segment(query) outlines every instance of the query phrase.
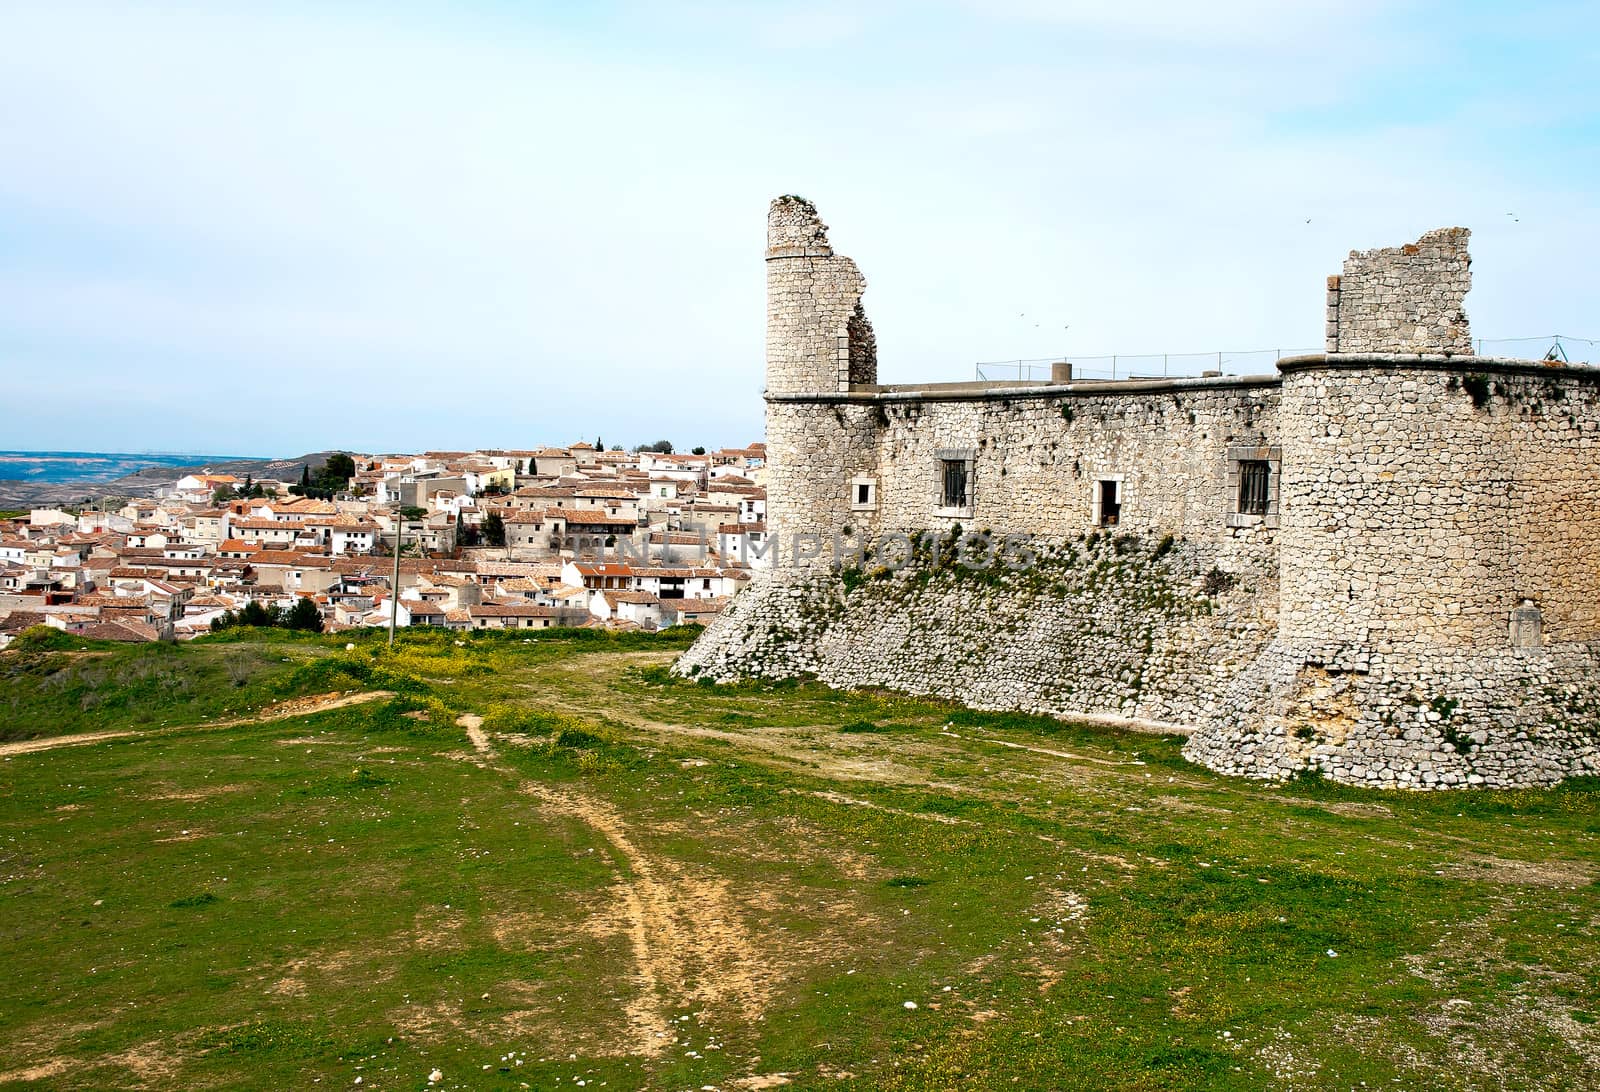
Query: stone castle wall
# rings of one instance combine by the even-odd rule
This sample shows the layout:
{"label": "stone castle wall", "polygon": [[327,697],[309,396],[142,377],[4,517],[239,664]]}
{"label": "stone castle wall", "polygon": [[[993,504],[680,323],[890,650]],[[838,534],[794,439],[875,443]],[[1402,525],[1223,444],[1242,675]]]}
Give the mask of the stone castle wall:
{"label": "stone castle wall", "polygon": [[767,389],[772,392],[848,390],[852,383],[871,383],[876,381],[875,338],[861,302],[866,283],[852,259],[834,254],[815,207],[800,197],[786,196],[773,202],[768,214],[767,279]]}
{"label": "stone castle wall", "polygon": [[890,576],[789,569],[766,575],[738,596],[674,668],[682,675],[728,681],[743,677],[783,678],[806,675],[838,688],[878,687],[954,700],[976,709],[1017,710],[1172,731],[1221,716],[1233,680],[1260,658],[1275,633],[1276,575],[1270,561],[1221,582],[1213,575],[1229,562],[1218,543],[1174,542],[1134,535],[1093,532],[1058,543],[1030,570],[983,573],[913,564]]}
{"label": "stone castle wall", "polygon": [[1478,360],[1468,370],[1452,363],[1330,357],[1284,362],[1282,413],[1284,441],[1283,514],[1279,543],[1284,574],[1284,637],[1299,642],[1367,648],[1390,654],[1423,647],[1482,648],[1508,645],[1511,612],[1525,599],[1541,610],[1546,639],[1583,642],[1600,639],[1600,486],[1600,378],[1590,369],[1561,369]]}
{"label": "stone castle wall", "polygon": [[1326,348],[1329,353],[1438,353],[1464,356],[1472,353],[1470,330],[1463,302],[1471,283],[1468,229],[1456,227],[1429,231],[1412,244],[1351,253],[1344,263],[1342,275],[1329,278]]}
{"label": "stone castle wall", "polygon": [[792,545],[802,533],[830,535],[853,523],[848,483],[855,475],[875,473],[878,448],[878,430],[871,406],[855,404],[825,404],[811,401],[779,402],[769,395],[766,417],[767,453],[767,528],[775,550],[774,563],[782,568],[795,565]]}
{"label": "stone castle wall", "polygon": [[[871,331],[858,309],[862,282],[852,263],[833,255],[814,207],[784,197],[769,217],[768,515],[780,552],[774,572],[742,594],[679,662],[677,671],[714,677],[815,675],[833,686],[886,686],[992,708],[1094,717],[1193,731],[1184,753],[1218,771],[1277,779],[1311,768],[1344,782],[1424,788],[1545,784],[1600,769],[1600,443],[1600,371],[1473,358],[1462,300],[1471,281],[1464,229],[1431,232],[1409,247],[1354,253],[1329,288],[1329,355],[1283,361],[1280,376],[1138,383],[876,385]],[[1045,561],[1025,573],[961,573],[926,562],[892,575],[851,563],[843,572],[792,556],[797,534],[858,541],[891,532],[944,534],[955,528],[1037,536]],[[1240,512],[1240,482],[1270,467],[1267,511]],[[968,468],[970,494],[947,506],[941,483],[947,460]],[[1101,528],[1101,481],[1115,481],[1122,513],[1115,527]]]}
{"label": "stone castle wall", "polygon": [[[832,397],[769,395],[769,430],[787,441],[773,455],[774,478],[769,481],[769,520],[776,527],[833,535],[845,529],[870,535],[961,527],[1065,539],[1095,528],[1097,492],[1101,479],[1115,480],[1122,511],[1117,529],[1226,544],[1225,554],[1247,556],[1269,543],[1275,518],[1231,519],[1237,485],[1232,475],[1239,458],[1276,456],[1277,377],[1027,388],[985,393],[870,389]],[[944,507],[941,463],[948,458],[970,459],[970,506]],[[864,477],[875,487],[871,506],[858,506],[851,486]]]}
{"label": "stone castle wall", "polygon": [[1592,531],[1600,519],[1600,374],[1478,359],[1467,369],[1446,359],[1330,357],[1283,362],[1284,455],[1280,625],[1277,639],[1228,695],[1225,712],[1189,742],[1190,756],[1226,771],[1275,777],[1310,764],[1341,780],[1418,786],[1543,784],[1600,769],[1600,616],[1600,545]]}

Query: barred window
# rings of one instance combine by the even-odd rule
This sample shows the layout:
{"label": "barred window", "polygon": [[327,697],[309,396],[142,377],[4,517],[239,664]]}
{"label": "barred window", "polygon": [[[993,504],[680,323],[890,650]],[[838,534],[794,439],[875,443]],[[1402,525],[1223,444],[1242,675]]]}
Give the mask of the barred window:
{"label": "barred window", "polygon": [[968,463],[963,459],[942,459],[942,505],[948,508],[963,507],[967,505]]}
{"label": "barred window", "polygon": [[1269,486],[1270,464],[1263,460],[1246,460],[1240,462],[1238,482],[1238,513],[1246,515],[1265,515],[1269,508]]}

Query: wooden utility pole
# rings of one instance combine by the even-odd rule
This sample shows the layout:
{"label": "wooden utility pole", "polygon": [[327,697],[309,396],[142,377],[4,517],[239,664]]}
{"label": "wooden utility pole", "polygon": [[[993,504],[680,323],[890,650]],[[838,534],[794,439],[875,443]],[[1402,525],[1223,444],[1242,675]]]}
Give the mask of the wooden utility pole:
{"label": "wooden utility pole", "polygon": [[403,522],[402,506],[397,503],[395,513],[395,537],[393,573],[391,587],[391,605],[388,632],[388,646],[392,648],[395,638],[397,619],[400,575],[400,560],[402,544]]}

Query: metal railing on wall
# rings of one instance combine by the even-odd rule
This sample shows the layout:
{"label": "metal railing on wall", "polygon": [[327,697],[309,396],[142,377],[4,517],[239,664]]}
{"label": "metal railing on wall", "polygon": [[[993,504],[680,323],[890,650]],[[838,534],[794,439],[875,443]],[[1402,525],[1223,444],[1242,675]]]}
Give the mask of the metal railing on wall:
{"label": "metal railing on wall", "polygon": [[1474,339],[1474,352],[1480,356],[1496,356],[1569,363],[1586,363],[1595,357],[1600,340],[1555,334],[1533,337],[1490,339]]}
{"label": "metal railing on wall", "polygon": [[1268,374],[1282,357],[1322,351],[1318,349],[1268,349],[1259,350],[1156,354],[1115,354],[1107,356],[1065,355],[1047,358],[1006,361],[979,362],[976,366],[978,381],[1050,381],[1055,363],[1071,363],[1073,380],[1112,380],[1198,377],[1210,371],[1228,375]]}
{"label": "metal railing on wall", "polygon": [[[1071,363],[1073,380],[1114,380],[1198,377],[1209,372],[1230,375],[1272,374],[1277,361],[1285,357],[1324,352],[1323,347],[1157,354],[1116,354],[1105,356],[1085,356],[1066,354],[1053,357],[976,363],[976,379],[986,382],[1015,381],[1050,382],[1056,364]],[[1600,340],[1561,335],[1518,338],[1475,339],[1474,352],[1481,356],[1500,356],[1583,364],[1596,356]]]}

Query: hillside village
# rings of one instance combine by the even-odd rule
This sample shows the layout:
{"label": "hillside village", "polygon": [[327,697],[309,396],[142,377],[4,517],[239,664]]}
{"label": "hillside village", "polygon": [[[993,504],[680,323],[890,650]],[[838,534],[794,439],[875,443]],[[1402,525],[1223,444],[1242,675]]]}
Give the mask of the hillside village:
{"label": "hillside village", "polygon": [[[42,509],[0,522],[0,648],[27,628],[41,624],[82,636],[131,642],[187,639],[236,622],[268,620],[331,632],[362,626],[424,625],[463,630],[597,626],[648,631],[711,620],[765,562],[765,445],[690,454],[644,448],[631,452],[578,443],[563,448],[332,457],[315,479],[307,466],[299,481],[263,481],[197,472],[177,479],[151,499],[110,500],[78,510]],[[398,581],[394,578],[396,535],[400,540]]]}

